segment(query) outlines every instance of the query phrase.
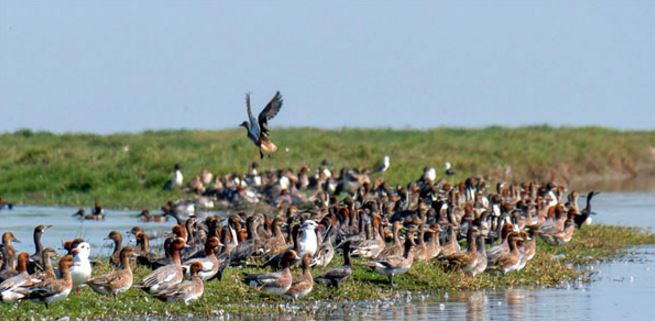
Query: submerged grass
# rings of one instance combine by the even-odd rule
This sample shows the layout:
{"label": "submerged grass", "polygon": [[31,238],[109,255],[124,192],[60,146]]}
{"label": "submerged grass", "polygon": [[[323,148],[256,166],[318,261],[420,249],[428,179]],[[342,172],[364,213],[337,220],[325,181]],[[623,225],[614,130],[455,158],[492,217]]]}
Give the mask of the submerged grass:
{"label": "submerged grass", "polygon": [[386,154],[391,157],[391,166],[384,179],[393,184],[403,184],[416,179],[425,165],[440,167],[446,161],[453,163],[456,172],[455,181],[471,175],[483,175],[491,179],[549,180],[557,179],[561,184],[578,177],[618,175],[655,174],[655,131],[620,131],[596,127],[578,128],[554,128],[545,125],[518,128],[489,127],[482,129],[445,128],[426,130],[358,129],[324,130],[308,128],[274,129],[272,138],[281,148],[271,159],[260,161],[255,147],[249,143],[242,130],[203,131],[148,131],[137,134],[94,135],[90,134],[55,134],[25,130],[0,135],[0,195],[15,203],[81,206],[89,207],[98,196],[105,207],[122,208],[158,207],[167,200],[183,197],[179,192],[165,192],[161,190],[175,163],[182,163],[187,181],[205,168],[219,174],[245,172],[252,161],[260,162],[262,169],[291,167],[297,170],[304,163],[313,168],[325,158],[336,168],[347,166],[374,168]]}
{"label": "submerged grass", "polygon": [[[447,271],[438,263],[416,263],[409,272],[398,277],[396,288],[390,288],[385,277],[372,272],[355,259],[353,277],[336,290],[315,284],[314,291],[297,303],[314,302],[318,300],[343,301],[390,298],[399,293],[407,291],[435,292],[441,290],[462,290],[522,287],[554,287],[581,276],[572,266],[613,257],[629,246],[655,243],[655,236],[638,229],[614,226],[592,225],[577,231],[571,243],[560,247],[553,247],[539,241],[537,255],[522,271],[505,275],[493,271],[484,273],[475,278],[468,277],[459,271]],[[0,304],[0,319],[15,320],[26,320],[34,318],[56,319],[61,317],[97,319],[154,316],[185,316],[191,313],[195,316],[210,316],[222,313],[264,313],[280,311],[286,301],[280,298],[263,294],[240,282],[241,276],[245,273],[262,272],[256,268],[226,269],[223,280],[207,282],[205,296],[188,307],[181,304],[166,304],[150,297],[138,289],[131,289],[117,299],[99,296],[88,289],[83,289],[80,295],[71,294],[69,298],[46,309],[43,305],[31,302],[25,302],[19,305]],[[105,263],[95,268],[94,274],[102,274],[110,269]],[[139,267],[135,272],[138,280],[150,271]],[[340,256],[334,260],[328,268],[342,264]],[[325,269],[315,268],[311,272],[316,275]],[[564,255],[564,259],[554,259],[555,254]]]}

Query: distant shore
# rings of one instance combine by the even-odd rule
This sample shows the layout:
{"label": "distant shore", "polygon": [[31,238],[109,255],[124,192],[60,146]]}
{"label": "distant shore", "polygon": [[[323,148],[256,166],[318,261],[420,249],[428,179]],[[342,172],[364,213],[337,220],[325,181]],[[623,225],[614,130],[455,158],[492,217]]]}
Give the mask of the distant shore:
{"label": "distant shore", "polygon": [[491,182],[502,180],[531,181],[554,181],[578,190],[597,189],[620,191],[630,190],[655,191],[655,131],[623,131],[594,127],[579,128],[534,126],[517,128],[492,127],[481,129],[443,128],[428,130],[355,129],[325,130],[308,128],[274,129],[272,138],[281,148],[271,159],[259,160],[257,149],[247,141],[243,130],[199,131],[148,131],[137,134],[94,135],[90,134],[55,134],[25,130],[0,135],[0,194],[5,200],[20,204],[89,207],[97,197],[104,206],[115,208],[157,208],[168,200],[191,197],[181,192],[163,192],[162,188],[176,162],[182,164],[186,182],[205,168],[216,174],[244,173],[252,161],[259,162],[261,170],[273,168],[291,168],[295,171],[305,163],[313,170],[324,158],[335,171],[344,166],[373,169],[388,154],[391,159],[391,166],[384,179],[393,184],[405,184],[418,178],[424,166],[433,166],[441,172],[442,164],[447,161],[453,164],[455,173],[450,179],[456,182],[472,175],[479,175]]}

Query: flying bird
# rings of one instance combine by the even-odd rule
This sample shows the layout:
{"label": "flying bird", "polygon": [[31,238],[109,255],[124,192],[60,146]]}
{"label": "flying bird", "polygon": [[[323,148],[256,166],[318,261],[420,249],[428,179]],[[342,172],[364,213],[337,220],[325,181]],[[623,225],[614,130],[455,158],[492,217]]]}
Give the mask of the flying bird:
{"label": "flying bird", "polygon": [[247,129],[247,137],[259,148],[260,154],[260,158],[264,158],[264,151],[269,155],[277,151],[277,146],[270,141],[269,134],[268,121],[276,116],[282,107],[283,101],[282,97],[279,91],[278,91],[261,112],[257,118],[253,116],[250,103],[250,94],[246,94],[246,104],[249,120],[241,123],[241,125]]}

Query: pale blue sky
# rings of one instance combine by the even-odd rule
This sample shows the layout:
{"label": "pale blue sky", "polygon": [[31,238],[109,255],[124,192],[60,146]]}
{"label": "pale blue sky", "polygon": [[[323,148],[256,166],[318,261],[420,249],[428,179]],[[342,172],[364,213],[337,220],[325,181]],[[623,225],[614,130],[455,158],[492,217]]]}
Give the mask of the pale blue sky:
{"label": "pale blue sky", "polygon": [[279,89],[285,97],[285,105],[272,126],[365,127],[426,128],[444,126],[478,127],[496,124],[510,126],[547,123],[554,125],[599,125],[625,129],[655,129],[655,1],[476,1],[472,2],[452,1],[323,1],[237,1],[233,4],[205,1],[87,1],[63,2],[0,1],[0,132],[23,128],[106,133],[164,128],[190,128],[213,129],[236,127],[244,118],[244,96],[249,90],[258,109]]}

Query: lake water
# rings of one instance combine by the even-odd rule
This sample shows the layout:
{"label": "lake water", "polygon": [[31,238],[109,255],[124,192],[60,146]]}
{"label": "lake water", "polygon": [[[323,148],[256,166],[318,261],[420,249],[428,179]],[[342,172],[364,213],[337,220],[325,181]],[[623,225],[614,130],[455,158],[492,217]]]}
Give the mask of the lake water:
{"label": "lake water", "polygon": [[[436,295],[402,294],[392,300],[349,302],[322,302],[299,307],[291,305],[284,306],[287,312],[273,315],[238,315],[222,316],[230,319],[291,320],[506,320],[643,320],[653,319],[649,308],[654,303],[655,287],[655,247],[631,249],[631,254],[618,260],[586,267],[595,272],[592,283],[573,282],[561,288],[551,289],[513,289],[466,292],[446,292]],[[46,246],[60,247],[61,240],[83,237],[91,243],[96,254],[105,255],[111,251],[111,243],[102,239],[112,230],[125,232],[135,225],[141,226],[151,234],[161,234],[169,231],[174,222],[160,223],[142,223],[136,218],[137,212],[108,210],[106,221],[81,221],[70,216],[77,210],[72,208],[34,207],[17,207],[12,211],[0,211],[1,231],[12,230],[23,243],[16,246],[20,250],[33,251],[32,231],[35,224],[51,224],[55,226],[44,234],[43,241]],[[602,193],[594,199],[593,208],[598,214],[594,219],[595,223],[618,224],[644,227],[652,230],[655,225],[655,193]],[[309,313],[300,311],[314,310]]]}

